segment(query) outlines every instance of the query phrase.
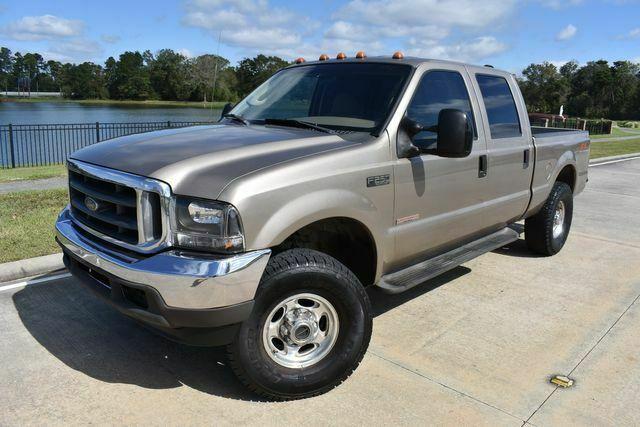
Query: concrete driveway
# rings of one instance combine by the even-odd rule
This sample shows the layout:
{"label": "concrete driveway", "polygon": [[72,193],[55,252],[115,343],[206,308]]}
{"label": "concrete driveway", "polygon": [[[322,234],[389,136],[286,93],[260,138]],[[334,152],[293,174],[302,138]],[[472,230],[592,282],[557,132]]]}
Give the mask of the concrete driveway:
{"label": "concrete driveway", "polygon": [[[70,278],[66,278],[0,291],[0,394],[2,398],[0,425],[32,424],[95,423],[318,425],[333,424],[426,424],[547,425],[582,424],[631,425],[640,423],[640,209],[640,159],[591,167],[588,189],[576,200],[572,232],[563,252],[552,258],[532,257],[521,241],[477,259],[404,294],[392,297],[372,291],[371,296],[376,311],[373,340],[361,366],[346,383],[326,395],[302,401],[279,403],[259,402],[242,388],[226,365],[222,350],[183,347],[155,336],[97,300]],[[566,374],[575,379],[574,387],[560,390],[548,382],[551,374]]]}

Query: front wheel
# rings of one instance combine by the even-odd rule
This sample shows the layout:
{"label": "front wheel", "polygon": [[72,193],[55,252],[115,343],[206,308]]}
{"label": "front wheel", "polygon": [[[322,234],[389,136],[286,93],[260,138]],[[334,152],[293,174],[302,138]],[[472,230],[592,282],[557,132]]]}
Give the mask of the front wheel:
{"label": "front wheel", "polygon": [[337,386],[354,371],[362,359],[370,341],[372,326],[370,302],[364,288],[352,272],[334,258],[316,251],[305,249],[292,249],[274,256],[268,263],[257,294],[253,311],[249,319],[244,322],[235,340],[227,349],[231,366],[241,381],[256,393],[270,399],[285,400],[309,397],[323,393]]}
{"label": "front wheel", "polygon": [[525,239],[529,249],[539,254],[549,256],[554,255],[560,251],[564,245],[568,236],[572,221],[573,203],[573,194],[570,187],[565,182],[556,182],[553,187],[549,196],[541,210],[531,217],[525,220]]}

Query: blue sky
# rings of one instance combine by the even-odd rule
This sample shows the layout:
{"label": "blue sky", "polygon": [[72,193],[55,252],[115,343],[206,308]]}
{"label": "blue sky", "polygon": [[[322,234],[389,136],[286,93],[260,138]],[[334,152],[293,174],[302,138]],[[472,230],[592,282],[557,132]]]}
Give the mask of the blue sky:
{"label": "blue sky", "polygon": [[484,63],[517,72],[531,62],[551,61],[558,64],[574,59],[582,63],[600,58],[611,60],[627,59],[640,62],[640,0],[356,0],[281,1],[277,0],[130,0],[92,1],[82,0],[14,1],[0,0],[0,45],[15,51],[38,51],[47,58],[75,62],[88,60],[101,63],[108,57],[125,51],[170,48],[189,56],[217,52],[218,36],[222,32],[220,54],[234,62],[257,53],[275,54],[290,59],[302,56],[310,59],[326,52],[333,56],[339,51],[352,55],[362,48],[369,55],[389,55],[397,49],[410,55]]}

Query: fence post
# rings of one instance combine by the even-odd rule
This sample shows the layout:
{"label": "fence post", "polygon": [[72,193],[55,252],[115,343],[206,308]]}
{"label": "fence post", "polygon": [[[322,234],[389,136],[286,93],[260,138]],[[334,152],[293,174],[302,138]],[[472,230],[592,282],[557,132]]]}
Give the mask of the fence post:
{"label": "fence post", "polygon": [[167,128],[170,128],[171,126],[171,122],[169,121],[167,121]]}
{"label": "fence post", "polygon": [[9,134],[9,147],[11,154],[11,167],[15,169],[15,151],[13,137],[12,124],[8,124]]}
{"label": "fence post", "polygon": [[96,143],[100,142],[100,133],[99,122],[97,122],[95,123],[96,135]]}

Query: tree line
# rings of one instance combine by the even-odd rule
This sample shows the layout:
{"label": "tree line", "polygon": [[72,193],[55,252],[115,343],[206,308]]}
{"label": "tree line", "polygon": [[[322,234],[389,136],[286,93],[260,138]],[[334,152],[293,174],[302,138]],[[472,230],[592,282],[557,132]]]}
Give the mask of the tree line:
{"label": "tree line", "polygon": [[558,113],[561,105],[564,105],[564,113],[572,117],[624,119],[640,119],[640,65],[629,61],[617,61],[610,64],[606,60],[590,61],[581,67],[576,61],[570,61],[559,67],[551,63],[531,64],[523,70],[519,84],[530,112]]}
{"label": "tree line", "polygon": [[207,54],[190,59],[170,49],[162,49],[155,53],[148,51],[123,52],[117,59],[109,57],[103,65],[87,62],[75,64],[50,60],[46,61],[39,53],[12,53],[7,47],[0,47],[0,90],[61,92],[65,98],[82,99],[146,100],[151,99],[193,101],[236,101],[246,95],[276,71],[290,63],[276,56],[257,55],[253,58],[246,58],[233,67],[225,57]]}
{"label": "tree line", "polygon": [[[103,65],[87,62],[75,64],[43,59],[39,53],[12,53],[7,47],[0,47],[0,90],[60,91],[67,98],[84,99],[146,100],[150,99],[203,101],[201,100],[236,101],[246,95],[276,71],[290,63],[280,57],[261,55],[243,59],[235,67],[224,57],[206,54],[191,59],[170,49],[163,49],[157,52],[124,52],[116,59],[110,56]],[[631,119],[640,119],[640,65],[627,61],[608,62],[602,59],[581,66],[574,60],[559,67],[549,62],[528,65],[517,79],[530,112],[557,113],[563,104],[565,114],[573,117]]]}

